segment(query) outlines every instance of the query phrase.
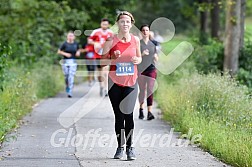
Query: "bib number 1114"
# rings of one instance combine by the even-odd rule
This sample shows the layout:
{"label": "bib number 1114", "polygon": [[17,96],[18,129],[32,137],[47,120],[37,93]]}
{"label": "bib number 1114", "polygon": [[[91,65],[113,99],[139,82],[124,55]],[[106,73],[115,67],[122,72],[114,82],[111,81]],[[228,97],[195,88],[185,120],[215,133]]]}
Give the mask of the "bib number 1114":
{"label": "bib number 1114", "polygon": [[117,67],[116,71],[116,75],[119,76],[134,75],[134,67],[133,63],[129,62],[131,63],[117,63],[116,66]]}

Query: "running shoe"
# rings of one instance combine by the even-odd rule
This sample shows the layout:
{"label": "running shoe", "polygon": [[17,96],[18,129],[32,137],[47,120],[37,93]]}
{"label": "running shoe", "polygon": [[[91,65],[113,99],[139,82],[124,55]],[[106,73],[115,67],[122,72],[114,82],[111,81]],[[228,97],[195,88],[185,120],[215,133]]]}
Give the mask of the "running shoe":
{"label": "running shoe", "polygon": [[127,160],[135,160],[136,159],[135,152],[135,148],[134,147],[130,147],[126,149]]}
{"label": "running shoe", "polygon": [[155,119],[154,115],[150,112],[148,112],[147,119],[148,120],[150,120]]}
{"label": "running shoe", "polygon": [[114,159],[122,159],[123,157],[124,148],[122,147],[118,147],[114,156]]}
{"label": "running shoe", "polygon": [[144,118],[143,109],[141,108],[139,108],[139,119],[143,119]]}

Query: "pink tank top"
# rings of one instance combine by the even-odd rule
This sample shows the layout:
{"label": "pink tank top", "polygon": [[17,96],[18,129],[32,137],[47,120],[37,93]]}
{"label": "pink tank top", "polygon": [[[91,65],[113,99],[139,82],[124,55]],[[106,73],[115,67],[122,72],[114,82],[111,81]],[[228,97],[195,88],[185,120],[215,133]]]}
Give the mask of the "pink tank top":
{"label": "pink tank top", "polygon": [[121,86],[131,86],[135,85],[137,78],[137,65],[134,64],[133,66],[134,70],[134,74],[132,75],[118,76],[116,73],[116,64],[121,63],[129,63],[133,62],[131,60],[132,57],[136,56],[136,50],[137,46],[135,38],[131,33],[131,38],[130,42],[124,43],[120,41],[116,35],[113,38],[113,42],[112,47],[110,50],[110,55],[114,54],[114,51],[119,50],[121,53],[121,57],[118,58],[114,60],[112,60],[110,68],[109,76],[114,83]]}

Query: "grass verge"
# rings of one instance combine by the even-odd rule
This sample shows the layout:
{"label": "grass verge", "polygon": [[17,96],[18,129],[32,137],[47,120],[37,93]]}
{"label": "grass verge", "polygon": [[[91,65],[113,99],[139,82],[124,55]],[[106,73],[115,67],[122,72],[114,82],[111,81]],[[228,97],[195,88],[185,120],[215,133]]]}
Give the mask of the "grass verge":
{"label": "grass verge", "polygon": [[156,98],[160,107],[163,111],[165,120],[169,121],[176,129],[186,134],[191,127],[193,131],[192,136],[200,134],[202,138],[200,142],[201,147],[223,161],[234,166],[244,167],[248,167],[252,166],[252,121],[252,99],[248,94],[248,90],[245,86],[240,86],[233,80],[225,76],[219,76],[215,74],[201,75],[196,73],[192,75],[185,75],[176,81],[170,81],[174,79],[174,75],[168,76],[164,76],[160,75],[158,80],[159,84],[158,92],[156,94]]}
{"label": "grass verge", "polygon": [[33,69],[29,72],[24,68],[20,67],[16,67],[12,68],[8,71],[8,77],[5,82],[3,91],[0,94],[0,142],[4,141],[6,134],[14,128],[18,126],[18,120],[22,118],[24,115],[32,110],[32,106],[41,99],[47,97],[54,96],[58,92],[63,89],[64,84],[62,72],[60,66],[49,65],[47,64],[37,63]]}

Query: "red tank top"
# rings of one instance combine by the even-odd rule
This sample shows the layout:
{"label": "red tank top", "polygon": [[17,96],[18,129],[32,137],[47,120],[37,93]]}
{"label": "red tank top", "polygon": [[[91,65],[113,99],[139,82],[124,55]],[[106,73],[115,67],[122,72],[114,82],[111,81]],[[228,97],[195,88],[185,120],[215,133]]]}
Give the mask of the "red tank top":
{"label": "red tank top", "polygon": [[116,75],[116,64],[119,63],[125,63],[132,62],[131,59],[132,57],[136,56],[136,50],[137,46],[135,38],[131,33],[131,38],[130,42],[128,42],[124,43],[120,41],[116,35],[113,38],[112,48],[110,49],[110,53],[108,54],[113,55],[114,53],[114,51],[119,50],[121,53],[121,57],[118,58],[111,61],[109,76],[114,83],[121,86],[131,86],[135,85],[137,78],[137,65],[134,64],[134,73],[133,75],[119,76]]}

